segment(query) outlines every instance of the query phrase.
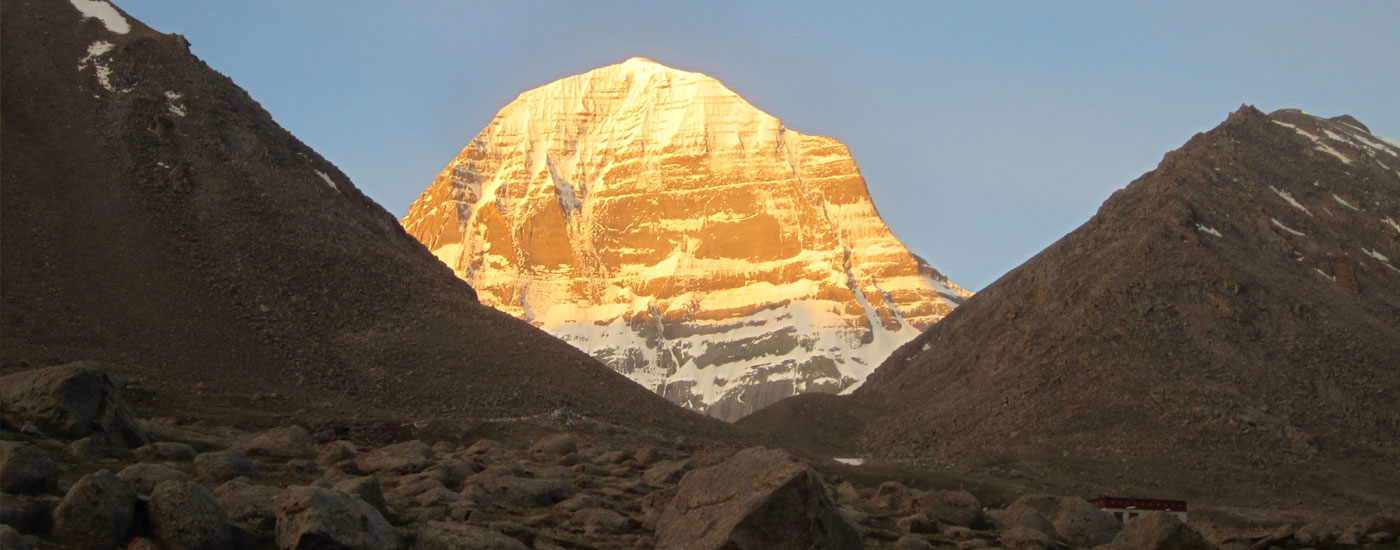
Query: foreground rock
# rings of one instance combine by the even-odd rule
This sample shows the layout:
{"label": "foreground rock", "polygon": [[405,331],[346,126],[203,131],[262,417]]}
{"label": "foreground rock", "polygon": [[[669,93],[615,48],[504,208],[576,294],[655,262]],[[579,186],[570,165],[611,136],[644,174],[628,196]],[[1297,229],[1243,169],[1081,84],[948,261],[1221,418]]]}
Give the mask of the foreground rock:
{"label": "foreground rock", "polygon": [[1101,550],[1216,550],[1216,546],[1207,541],[1198,531],[1181,522],[1175,515],[1157,512],[1151,512],[1128,521],[1121,532],[1108,544],[1097,548]]}
{"label": "foreground rock", "polygon": [[208,490],[192,481],[167,481],[162,483],[151,493],[149,503],[149,515],[152,528],[158,539],[172,550],[220,550],[233,548],[229,519]]}
{"label": "foreground rock", "polygon": [[31,444],[7,441],[0,441],[0,490],[12,494],[27,494],[52,493],[57,490],[57,467],[43,450]]}
{"label": "foreground rock", "polygon": [[64,365],[31,370],[0,377],[0,418],[5,424],[17,427],[32,423],[45,434],[74,441],[92,433],[107,443],[134,447],[146,444],[146,438],[136,426],[131,412],[113,381],[98,362],[76,362]]}
{"label": "foreground rock", "polygon": [[392,550],[400,548],[400,542],[392,527],[374,507],[362,501],[352,499],[328,489],[306,486],[285,489],[277,500],[276,545],[282,549],[344,548],[355,550]]}
{"label": "foreground rock", "polygon": [[136,496],[133,490],[106,469],[83,477],[76,482],[53,512],[52,536],[56,542],[82,548],[109,548],[123,544],[134,520]]}
{"label": "foreground rock", "polygon": [[656,529],[658,549],[862,549],[861,533],[840,512],[827,495],[827,488],[815,471],[782,451],[750,447],[721,464],[692,471],[681,480],[675,497],[664,509]]}

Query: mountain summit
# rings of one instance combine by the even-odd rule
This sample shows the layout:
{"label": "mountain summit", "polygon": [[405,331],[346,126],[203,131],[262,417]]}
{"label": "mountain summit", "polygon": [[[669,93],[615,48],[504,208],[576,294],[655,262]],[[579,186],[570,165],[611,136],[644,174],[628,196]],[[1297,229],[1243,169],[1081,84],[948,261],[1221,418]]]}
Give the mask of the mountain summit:
{"label": "mountain summit", "polygon": [[836,393],[858,385],[891,351],[943,317],[970,295],[908,251],[881,221],[848,148],[833,139],[794,132],[708,75],[673,69],[640,57],[524,91],[464,148],[411,207],[401,224],[478,291],[481,301],[546,330],[677,403],[731,421],[786,396],[807,392]]}

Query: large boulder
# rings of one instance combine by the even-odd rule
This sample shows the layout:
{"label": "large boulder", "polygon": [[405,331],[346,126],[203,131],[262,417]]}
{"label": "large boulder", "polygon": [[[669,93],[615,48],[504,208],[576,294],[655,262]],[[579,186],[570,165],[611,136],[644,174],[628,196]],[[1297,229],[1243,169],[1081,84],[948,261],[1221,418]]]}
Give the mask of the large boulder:
{"label": "large boulder", "polygon": [[435,452],[431,447],[419,440],[413,440],[389,445],[357,456],[354,460],[356,467],[364,473],[374,473],[378,472],[404,474],[415,473],[419,472],[431,465],[435,457]]}
{"label": "large boulder", "polygon": [[861,534],[829,498],[827,488],[815,471],[785,452],[756,447],[743,450],[720,464],[691,471],[681,480],[675,496],[663,511],[656,528],[657,548],[716,549],[862,549]]}
{"label": "large boulder", "polygon": [[272,486],[251,484],[237,479],[226,482],[213,490],[212,495],[233,525],[257,537],[269,537],[275,532],[277,513],[277,501],[282,489]]}
{"label": "large boulder", "polygon": [[31,422],[48,435],[74,441],[93,433],[109,444],[136,447],[146,443],[146,437],[136,426],[132,412],[121,396],[119,389],[100,363],[84,361],[52,367],[31,370],[0,377],[0,421],[17,428]]}
{"label": "large boulder", "polygon": [[1198,532],[1182,522],[1173,514],[1157,512],[1151,512],[1129,520],[1124,526],[1122,530],[1109,544],[1097,547],[1098,550],[1216,550],[1215,546],[1209,542]]}
{"label": "large boulder", "polygon": [[9,441],[0,441],[0,491],[12,494],[49,494],[57,491],[58,468],[47,453],[38,447],[29,443]]}
{"label": "large boulder", "polygon": [[394,550],[400,548],[400,542],[393,528],[383,516],[371,505],[325,488],[306,486],[294,486],[284,490],[277,499],[276,545],[283,550],[306,550],[324,548],[341,548],[353,550]]}
{"label": "large boulder", "polygon": [[1123,526],[1114,518],[1081,498],[1044,495],[1027,495],[1019,498],[997,515],[1003,528],[1022,527],[1042,532],[1054,540],[1061,540],[1075,547],[1092,547],[1108,543],[1116,537]]}
{"label": "large boulder", "polygon": [[1094,506],[1084,499],[1077,497],[1061,497],[1053,522],[1056,530],[1065,542],[1073,546],[1089,548],[1107,543],[1113,540],[1122,529],[1122,524],[1110,514]]}
{"label": "large boulder", "polygon": [[219,550],[233,548],[233,541],[228,517],[207,489],[192,481],[167,481],[158,485],[150,496],[148,509],[151,526],[157,538],[170,550]]}
{"label": "large boulder", "polygon": [[133,523],[137,499],[135,492],[107,469],[81,477],[71,488],[53,512],[52,538],[59,543],[82,548],[109,548],[122,545]]}
{"label": "large boulder", "polygon": [[528,546],[518,540],[492,530],[467,524],[442,522],[429,522],[417,533],[416,546],[417,550],[528,550]]}

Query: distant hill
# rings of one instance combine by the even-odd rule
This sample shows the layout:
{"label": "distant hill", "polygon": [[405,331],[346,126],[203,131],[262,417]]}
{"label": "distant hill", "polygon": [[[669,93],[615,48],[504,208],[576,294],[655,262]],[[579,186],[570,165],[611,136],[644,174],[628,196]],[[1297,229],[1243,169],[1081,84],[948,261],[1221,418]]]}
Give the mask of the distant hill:
{"label": "distant hill", "polygon": [[1159,167],[1113,195],[1092,219],[989,287],[891,356],[852,397],[792,399],[740,421],[811,446],[892,457],[971,464],[1089,493],[1112,492],[1225,500],[1282,499],[1284,504],[1324,501],[1395,504],[1400,491],[1400,375],[1400,143],[1375,136],[1351,116],[1324,119],[1289,109],[1268,115],[1245,106],[1218,127],[1165,156]]}
{"label": "distant hill", "polygon": [[270,414],[349,418],[383,415],[406,419],[543,414],[565,405],[577,413],[642,428],[728,432],[728,428],[674,406],[571,347],[509,316],[477,303],[473,291],[403,230],[389,213],[362,194],[337,168],[278,126],[243,90],[193,56],[182,36],[160,34],[102,2],[3,0],[3,25],[3,214],[0,218],[0,356],[5,372],[78,358],[113,361],[123,376],[156,393],[154,407],[168,414],[214,414],[220,407],[253,409]]}

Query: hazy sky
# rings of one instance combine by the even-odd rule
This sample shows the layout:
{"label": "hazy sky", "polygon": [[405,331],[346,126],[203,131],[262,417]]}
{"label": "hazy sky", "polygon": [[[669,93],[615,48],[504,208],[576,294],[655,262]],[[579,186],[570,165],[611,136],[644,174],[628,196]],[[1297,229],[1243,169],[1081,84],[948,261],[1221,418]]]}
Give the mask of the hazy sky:
{"label": "hazy sky", "polygon": [[398,216],[501,107],[525,90],[636,55],[714,77],[795,131],[834,137],[848,145],[887,224],[907,246],[964,287],[978,290],[1088,219],[1109,195],[1149,169],[1197,132],[1211,129],[1244,102],[1268,111],[1293,106],[1324,117],[1351,113],[1379,135],[1400,139],[1400,1],[1317,2],[742,2],[458,1],[116,0],[117,5],[160,31],[184,34],[197,55],[242,86],[286,128],[341,168],[360,188]]}

